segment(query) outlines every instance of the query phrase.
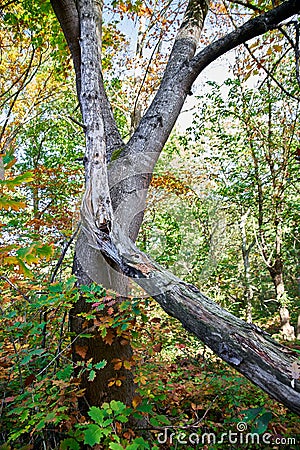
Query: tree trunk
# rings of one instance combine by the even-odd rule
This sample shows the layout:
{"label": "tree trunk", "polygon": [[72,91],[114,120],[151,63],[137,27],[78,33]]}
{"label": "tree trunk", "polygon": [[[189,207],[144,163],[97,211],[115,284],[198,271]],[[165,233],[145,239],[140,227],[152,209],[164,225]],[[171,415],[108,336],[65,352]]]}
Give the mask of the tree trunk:
{"label": "tree trunk", "polygon": [[[81,39],[81,71],[80,78],[81,82],[80,101],[84,123],[86,130],[86,148],[85,161],[86,187],[82,209],[92,214],[83,214],[83,230],[91,222],[105,234],[111,227],[113,211],[110,196],[106,161],[107,157],[107,148],[105,136],[105,127],[103,119],[103,104],[98,100],[102,97],[102,83],[100,55],[100,43],[101,13],[92,0],[79,0],[78,5]],[[96,364],[101,361],[106,360],[105,367],[96,371],[96,376],[90,381],[88,370],[82,374],[81,386],[85,391],[84,401],[81,405],[82,412],[86,412],[87,407],[92,405],[101,406],[104,401],[108,402],[113,399],[121,401],[130,406],[134,395],[135,387],[132,372],[123,366],[116,371],[114,361],[116,359],[132,362],[132,349],[130,343],[121,336],[113,335],[112,329],[107,329],[110,333],[111,339],[102,338],[97,328],[93,326],[93,322],[85,319],[83,314],[90,311],[91,305],[81,297],[72,310],[70,316],[70,329],[77,337],[91,328],[92,338],[78,338],[73,345],[73,358],[75,363],[82,362]],[[77,243],[73,271],[77,277],[78,285],[89,285],[95,280],[105,288],[126,294],[127,288],[127,279],[119,272],[110,268],[102,254],[98,252],[95,258],[91,256],[93,249],[89,246],[84,233],[80,233]],[[107,314],[107,308],[97,314],[99,321]],[[122,300],[122,296],[117,294],[115,307]]]}
{"label": "tree trunk", "polygon": [[269,267],[269,271],[275,288],[276,299],[279,305],[280,305],[279,312],[280,317],[282,334],[284,339],[290,341],[295,339],[295,332],[294,328],[290,323],[290,316],[289,311],[286,304],[286,295],[283,278],[283,265],[281,259],[277,257],[272,267]]}
{"label": "tree trunk", "polygon": [[[91,381],[89,377],[90,371],[85,371],[81,377],[81,388],[85,390],[84,398],[79,401],[79,406],[82,413],[86,414],[89,406],[101,406],[103,402],[109,402],[113,399],[121,401],[128,406],[132,406],[136,386],[134,382],[134,377],[132,371],[125,368],[123,363],[120,368],[115,369],[116,360],[129,362],[131,366],[133,352],[127,336],[118,336],[112,328],[107,327],[106,331],[110,337],[109,341],[101,336],[101,331],[96,324],[101,324],[101,320],[108,317],[107,306],[104,310],[94,313],[96,317],[94,320],[86,320],[83,313],[91,313],[91,303],[86,301],[82,295],[70,312],[70,331],[76,336],[86,333],[91,334],[90,338],[78,338],[72,345],[73,362],[79,365],[76,371],[80,371],[82,361],[86,366],[90,361],[94,365],[105,360],[105,367],[99,370],[95,370],[96,376]],[[93,252],[93,248],[85,247],[86,239],[82,235],[76,246],[76,254],[74,259],[73,272],[77,277],[78,285],[90,285],[92,281],[88,274],[82,267],[80,261],[85,263],[92,258],[86,253]],[[97,263],[102,262],[102,271],[98,276],[103,282],[99,283],[106,287],[119,287],[124,291],[127,280],[123,275],[111,269],[109,274],[109,266],[99,252],[96,256]],[[113,307],[115,312],[125,297],[116,296]],[[95,302],[103,302],[103,298],[95,298]],[[85,257],[83,258],[81,253],[85,248]],[[114,317],[111,312],[109,317]],[[110,284],[106,284],[109,278]]]}
{"label": "tree trunk", "polygon": [[248,247],[247,243],[246,224],[247,218],[249,214],[250,210],[241,216],[240,227],[242,242],[242,251],[244,270],[244,293],[245,315],[245,319],[247,323],[252,323],[252,312],[253,290],[251,284],[251,280],[250,265],[249,256],[252,246],[253,248],[254,243],[251,243]]}

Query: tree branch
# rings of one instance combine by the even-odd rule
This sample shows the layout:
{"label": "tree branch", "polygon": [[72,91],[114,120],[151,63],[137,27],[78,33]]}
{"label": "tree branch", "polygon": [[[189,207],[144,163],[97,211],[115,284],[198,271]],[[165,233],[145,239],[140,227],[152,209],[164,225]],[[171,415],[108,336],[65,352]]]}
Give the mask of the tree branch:
{"label": "tree branch", "polygon": [[262,12],[263,10],[263,9],[246,1],[247,2],[244,2],[240,0],[228,0],[229,2],[230,3],[237,4],[242,6],[246,8],[252,9],[254,11],[258,12]]}
{"label": "tree branch", "polygon": [[244,45],[246,49],[256,63],[260,66],[270,79],[272,79],[276,85],[280,88],[285,95],[293,99],[299,102],[300,98],[294,95],[287,90],[276,78],[272,73],[271,71],[267,69],[268,68],[263,65],[262,65],[251,50],[248,44],[246,43],[244,43]]}
{"label": "tree branch", "polygon": [[251,19],[235,30],[214,42],[208,46],[202,51],[196,55],[190,63],[191,81],[193,83],[200,73],[212,62],[218,58],[239,45],[244,43],[253,38],[261,35],[268,31],[278,28],[281,22],[294,15],[300,13],[300,4],[298,0],[289,0],[277,7],[255,18]]}
{"label": "tree branch", "polygon": [[[73,0],[51,0],[51,4],[55,14],[60,23],[62,29],[72,56],[76,77],[76,86],[79,101],[81,105],[81,61],[80,38],[80,25],[78,13],[76,6],[76,2]],[[99,81],[99,99],[104,122],[108,157],[108,161],[114,149],[123,145],[123,142],[114,119],[110,103],[109,102],[105,90],[102,75]],[[101,58],[99,54],[99,71],[100,73]],[[101,46],[101,40],[98,45]]]}

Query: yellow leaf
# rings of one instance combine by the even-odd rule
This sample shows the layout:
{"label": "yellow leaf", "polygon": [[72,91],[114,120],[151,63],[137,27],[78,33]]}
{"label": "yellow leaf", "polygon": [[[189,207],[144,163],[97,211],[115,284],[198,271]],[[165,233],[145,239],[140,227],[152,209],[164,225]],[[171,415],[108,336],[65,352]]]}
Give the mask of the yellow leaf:
{"label": "yellow leaf", "polygon": [[127,360],[126,359],[123,363],[125,369],[130,370],[131,368],[131,362]]}
{"label": "yellow leaf", "polygon": [[135,408],[142,402],[142,398],[138,395],[134,396],[134,397],[132,401],[132,405],[134,409]]}
{"label": "yellow leaf", "polygon": [[18,263],[18,259],[16,257],[12,256],[9,256],[4,258],[4,264],[7,265],[17,265]]}

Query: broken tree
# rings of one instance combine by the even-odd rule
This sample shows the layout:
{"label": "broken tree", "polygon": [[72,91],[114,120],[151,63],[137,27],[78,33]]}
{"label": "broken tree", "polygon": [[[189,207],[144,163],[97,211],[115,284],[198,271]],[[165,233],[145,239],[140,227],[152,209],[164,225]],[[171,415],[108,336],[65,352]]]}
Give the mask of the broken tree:
{"label": "broken tree", "polygon": [[[118,291],[121,296],[126,296],[128,279],[133,279],[158,301],[165,311],[179,320],[187,330],[193,333],[222,358],[250,380],[293,411],[300,414],[300,389],[298,384],[292,381],[292,367],[295,357],[289,350],[275,342],[262,330],[235,317],[201,294],[196,288],[181,281],[152,261],[134,245],[142,221],[146,197],[155,164],[170,134],[186,98],[199,74],[212,62],[228,51],[256,36],[277,28],[280,24],[300,11],[300,0],[289,0],[270,10],[251,19],[230,33],[208,45],[197,53],[197,46],[209,6],[205,0],[190,0],[176,38],[159,88],[150,106],[141,119],[134,133],[126,144],[121,140],[105,90],[101,70],[101,37],[102,5],[94,0],[50,0],[64,33],[72,55],[76,76],[76,83],[86,136],[86,151],[85,160],[86,188],[82,205],[82,229],[77,244],[74,267],[79,284],[86,284],[94,280]],[[115,397],[129,404],[135,392],[131,371],[124,370],[122,387],[113,389],[107,389],[108,380],[113,376],[112,359],[124,355],[130,359],[131,349],[129,344],[123,345],[116,339],[110,347],[97,336],[85,342],[87,349],[86,359],[93,358],[94,362],[107,358],[107,366],[100,371],[93,382],[83,381],[88,403],[99,405],[108,398]],[[83,319],[77,314],[88,310],[88,305],[80,299],[71,314],[71,327],[74,332],[79,333],[83,330]]]}

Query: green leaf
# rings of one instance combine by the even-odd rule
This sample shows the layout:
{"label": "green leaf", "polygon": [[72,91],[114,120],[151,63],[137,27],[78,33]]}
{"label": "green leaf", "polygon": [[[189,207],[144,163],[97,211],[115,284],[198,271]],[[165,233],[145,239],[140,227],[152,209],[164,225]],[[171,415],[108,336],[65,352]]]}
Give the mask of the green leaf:
{"label": "green leaf", "polygon": [[119,401],[112,400],[110,403],[110,406],[113,411],[117,413],[121,413],[122,412],[126,409],[126,405],[123,402]]}
{"label": "green leaf", "polygon": [[29,278],[33,278],[34,274],[33,273],[25,264],[20,258],[17,258],[20,271],[24,276]]}
{"label": "green leaf", "polygon": [[61,370],[57,372],[57,379],[65,381],[70,380],[71,376],[73,372],[73,366],[70,364],[69,364]]}
{"label": "green leaf", "polygon": [[120,422],[124,423],[128,422],[128,417],[127,417],[123,415],[117,415],[115,419]]}
{"label": "green leaf", "polygon": [[95,369],[99,370],[105,367],[107,363],[107,361],[105,360],[103,360],[98,363],[94,365]]}
{"label": "green leaf", "polygon": [[32,181],[34,178],[33,173],[31,172],[27,172],[23,174],[17,176],[12,179],[4,180],[0,180],[0,185],[4,185],[8,187],[9,188],[13,188],[22,184],[25,183]]}
{"label": "green leaf", "polygon": [[96,444],[99,444],[103,435],[103,430],[97,425],[93,424],[89,424],[84,432],[84,444],[88,444],[88,445],[92,446]]}
{"label": "green leaf", "polygon": [[36,430],[38,430],[38,431],[43,429],[46,425],[46,419],[42,419],[38,424],[37,423]]}
{"label": "green leaf", "polygon": [[171,423],[167,417],[163,415],[156,415],[155,418],[162,424],[170,425]]}
{"label": "green leaf", "polygon": [[23,247],[25,248],[21,248],[16,251],[17,256],[22,257],[20,258],[25,258],[29,253],[30,255],[30,253],[32,249],[32,247]]}
{"label": "green leaf", "polygon": [[88,412],[88,414],[91,418],[91,419],[95,421],[98,425],[103,426],[103,422],[105,415],[106,417],[106,412],[98,407],[92,406]]}
{"label": "green leaf", "polygon": [[75,439],[71,438],[67,438],[62,441],[60,445],[60,450],[80,450],[80,446],[78,442]]}
{"label": "green leaf", "polygon": [[24,409],[24,410],[20,416],[19,420],[22,422],[23,422],[27,419],[29,415],[29,411],[28,409]]}
{"label": "green leaf", "polygon": [[263,434],[266,430],[270,421],[271,421],[272,417],[273,416],[271,412],[266,412],[257,419],[254,426],[251,431],[252,433]]}
{"label": "green leaf", "polygon": [[88,377],[88,380],[92,382],[92,380],[93,382],[96,376],[96,372],[93,370],[91,370]]}
{"label": "green leaf", "polygon": [[138,406],[137,410],[141,412],[149,413],[152,412],[152,405],[151,405],[148,403],[142,403],[142,404]]}
{"label": "green leaf", "polygon": [[43,245],[41,246],[37,246],[36,249],[36,253],[38,256],[46,258],[46,260],[50,259],[51,256],[52,258],[53,252],[53,247],[49,245]]}
{"label": "green leaf", "polygon": [[124,448],[121,444],[117,443],[110,443],[109,445],[109,449],[116,450],[124,450]]}
{"label": "green leaf", "polygon": [[146,442],[142,437],[138,437],[134,439],[134,440],[130,445],[126,446],[126,450],[132,450],[141,449],[139,450],[146,449],[150,449],[148,442]]}
{"label": "green leaf", "polygon": [[247,422],[251,421],[256,417],[263,411],[263,407],[258,407],[260,408],[253,408],[246,410],[241,411],[241,414],[245,414],[245,416],[244,420]]}
{"label": "green leaf", "polygon": [[54,283],[49,286],[49,291],[52,293],[62,293],[63,289],[62,283]]}
{"label": "green leaf", "polygon": [[155,426],[156,427],[160,426],[160,422],[156,419],[152,417],[151,419],[150,417],[150,421],[151,425]]}

